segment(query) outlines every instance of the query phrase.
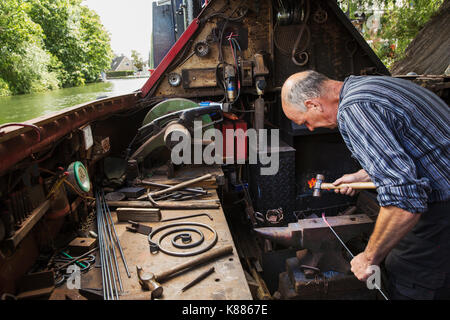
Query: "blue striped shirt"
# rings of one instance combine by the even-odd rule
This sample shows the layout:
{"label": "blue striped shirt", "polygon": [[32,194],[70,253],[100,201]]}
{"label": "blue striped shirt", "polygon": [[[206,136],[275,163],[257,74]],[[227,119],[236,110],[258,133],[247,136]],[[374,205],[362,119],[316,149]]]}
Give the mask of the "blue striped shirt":
{"label": "blue striped shirt", "polygon": [[449,158],[450,136],[450,113],[448,105],[432,92],[409,81],[396,78],[380,76],[351,76],[346,78],[340,93],[337,119],[340,132],[353,157],[357,159],[377,187],[379,206],[395,206],[413,213],[427,212],[427,203],[443,201],[450,199],[450,162]]}

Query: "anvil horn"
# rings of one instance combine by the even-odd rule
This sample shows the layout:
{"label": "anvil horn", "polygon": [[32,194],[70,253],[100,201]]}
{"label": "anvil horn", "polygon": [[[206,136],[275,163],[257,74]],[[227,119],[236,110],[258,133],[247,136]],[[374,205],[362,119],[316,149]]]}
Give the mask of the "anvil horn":
{"label": "anvil horn", "polygon": [[287,247],[292,246],[296,247],[301,246],[301,242],[300,235],[302,233],[296,232],[292,232],[292,229],[289,227],[266,227],[262,228],[254,228],[255,233],[263,238],[268,239],[276,243],[278,243]]}

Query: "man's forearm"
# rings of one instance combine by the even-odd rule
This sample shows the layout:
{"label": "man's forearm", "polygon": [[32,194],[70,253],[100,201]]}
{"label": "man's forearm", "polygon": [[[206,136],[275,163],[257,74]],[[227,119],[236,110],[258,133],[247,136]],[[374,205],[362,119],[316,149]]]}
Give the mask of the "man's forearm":
{"label": "man's forearm", "polygon": [[397,243],[402,238],[413,228],[420,218],[420,214],[414,214],[394,206],[381,207],[374,229],[367,246],[364,252],[369,261],[374,265],[378,265],[386,256]]}

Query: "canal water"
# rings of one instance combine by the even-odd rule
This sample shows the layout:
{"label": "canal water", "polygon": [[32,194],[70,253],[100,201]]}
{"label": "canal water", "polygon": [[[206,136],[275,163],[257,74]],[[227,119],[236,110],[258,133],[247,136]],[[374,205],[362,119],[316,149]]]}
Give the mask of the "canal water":
{"label": "canal water", "polygon": [[94,100],[98,98],[108,96],[113,96],[130,93],[141,88],[148,78],[139,78],[137,79],[121,79],[109,80],[105,82],[90,84],[80,87],[60,89],[42,93],[21,95],[5,97],[0,97],[0,124],[11,122],[21,122],[41,116],[50,114],[63,109]]}

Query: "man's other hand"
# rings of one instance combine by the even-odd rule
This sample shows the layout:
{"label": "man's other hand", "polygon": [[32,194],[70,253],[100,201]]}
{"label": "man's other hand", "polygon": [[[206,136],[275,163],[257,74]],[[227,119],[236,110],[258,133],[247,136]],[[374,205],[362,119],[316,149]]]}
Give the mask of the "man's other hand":
{"label": "man's other hand", "polygon": [[375,263],[371,262],[365,253],[364,251],[353,258],[350,263],[351,265],[351,270],[357,278],[361,281],[366,281],[372,273],[369,268],[369,267]]}

